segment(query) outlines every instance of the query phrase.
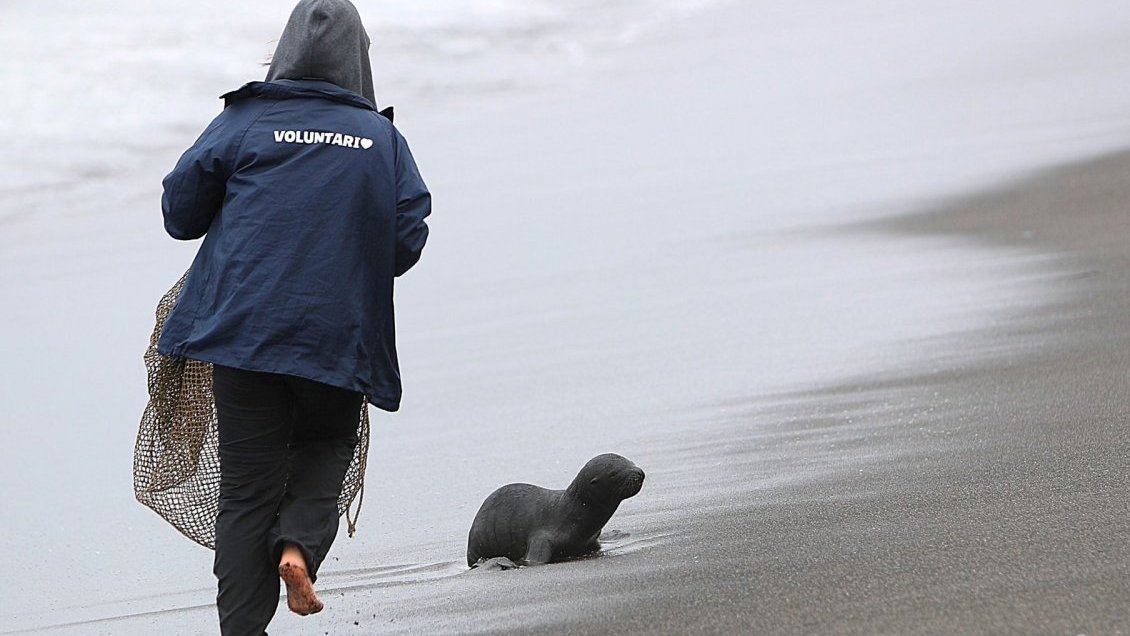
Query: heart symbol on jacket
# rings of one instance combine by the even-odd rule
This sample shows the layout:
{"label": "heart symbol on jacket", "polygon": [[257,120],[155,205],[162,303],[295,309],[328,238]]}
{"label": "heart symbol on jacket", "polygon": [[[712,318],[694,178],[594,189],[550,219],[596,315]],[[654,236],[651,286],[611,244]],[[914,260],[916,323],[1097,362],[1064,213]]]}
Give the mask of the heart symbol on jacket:
{"label": "heart symbol on jacket", "polygon": [[360,143],[361,147],[365,149],[369,149],[373,145],[373,141],[368,138],[361,138]]}

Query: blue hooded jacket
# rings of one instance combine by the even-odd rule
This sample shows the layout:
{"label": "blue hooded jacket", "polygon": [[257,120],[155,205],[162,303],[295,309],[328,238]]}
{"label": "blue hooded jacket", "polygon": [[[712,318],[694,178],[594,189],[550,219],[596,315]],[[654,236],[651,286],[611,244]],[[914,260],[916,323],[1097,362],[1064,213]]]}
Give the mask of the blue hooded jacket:
{"label": "blue hooded jacket", "polygon": [[397,411],[401,396],[393,311],[393,281],[416,263],[427,239],[430,196],[405,141],[389,119],[377,113],[374,102],[334,83],[313,79],[278,79],[268,82],[253,82],[225,96],[226,106],[164,180],[163,212],[166,231],[177,240],[204,238],[177,303],[168,318],[158,344],[159,353],[243,369],[303,377],[365,394],[380,409]]}

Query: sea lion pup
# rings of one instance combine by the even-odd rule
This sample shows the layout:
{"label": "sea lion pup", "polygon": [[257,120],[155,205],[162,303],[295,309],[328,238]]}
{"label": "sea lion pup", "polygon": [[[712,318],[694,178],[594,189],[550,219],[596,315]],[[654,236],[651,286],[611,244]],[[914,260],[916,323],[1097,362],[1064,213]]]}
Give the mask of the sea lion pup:
{"label": "sea lion pup", "polygon": [[482,560],[506,556],[513,562],[535,565],[591,553],[599,549],[598,536],[623,499],[632,497],[640,491],[645,476],[644,472],[629,460],[617,454],[603,454],[589,460],[566,490],[551,490],[524,483],[507,484],[488,496],[476,515],[468,536],[467,562],[472,568]]}

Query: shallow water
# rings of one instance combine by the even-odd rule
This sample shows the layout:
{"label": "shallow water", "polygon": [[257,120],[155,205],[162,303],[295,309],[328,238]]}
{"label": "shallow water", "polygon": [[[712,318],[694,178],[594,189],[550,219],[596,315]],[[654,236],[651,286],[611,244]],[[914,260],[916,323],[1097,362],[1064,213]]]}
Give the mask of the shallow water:
{"label": "shallow water", "polygon": [[[862,373],[941,364],[947,339],[1016,312],[1058,289],[1045,257],[1024,250],[987,252],[949,239],[906,239],[828,230],[1061,160],[1125,144],[1130,93],[1130,13],[1118,3],[997,2],[988,16],[980,3],[894,3],[586,3],[568,11],[549,3],[415,4],[428,10],[360,5],[371,26],[380,100],[393,104],[436,199],[432,239],[422,264],[398,287],[398,323],[406,391],[402,413],[375,416],[365,507],[356,539],[340,539],[321,579],[330,593],[425,583],[459,574],[466,530],[482,498],[500,484],[520,480],[561,488],[590,455],[615,450],[637,461],[655,479],[619,513],[625,517],[696,505],[693,475],[645,463],[688,448],[737,401]],[[134,430],[146,397],[141,360],[157,299],[188,265],[196,244],[177,244],[161,234],[159,180],[220,106],[212,97],[257,76],[286,12],[270,3],[170,3],[133,10],[121,2],[56,2],[0,7],[0,36],[30,56],[0,60],[0,79],[25,89],[0,105],[0,132],[10,144],[0,161],[0,294],[3,299],[0,480],[4,536],[21,538],[0,609],[5,631],[71,624],[71,633],[212,633],[210,553],[190,544],[131,499],[130,468]],[[632,550],[632,537],[607,553]],[[108,572],[114,585],[91,585]]]}

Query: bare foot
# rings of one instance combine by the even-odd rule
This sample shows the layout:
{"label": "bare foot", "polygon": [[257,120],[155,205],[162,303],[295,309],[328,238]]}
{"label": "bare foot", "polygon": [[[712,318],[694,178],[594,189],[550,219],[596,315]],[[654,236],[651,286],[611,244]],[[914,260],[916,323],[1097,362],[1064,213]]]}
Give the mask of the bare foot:
{"label": "bare foot", "polygon": [[304,559],[299,551],[288,544],[284,550],[279,567],[279,574],[286,586],[288,608],[293,612],[303,616],[320,612],[324,606],[316,594],[305,566]]}

